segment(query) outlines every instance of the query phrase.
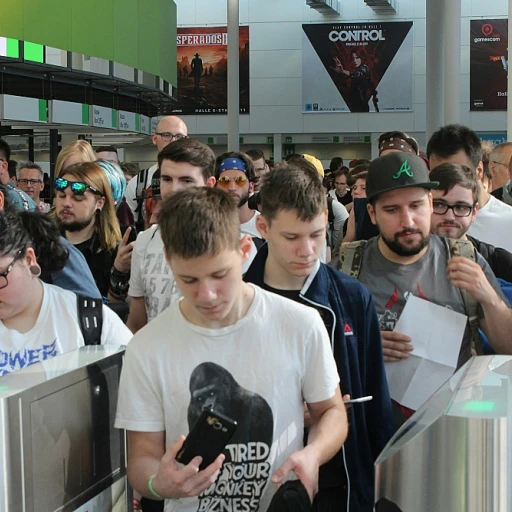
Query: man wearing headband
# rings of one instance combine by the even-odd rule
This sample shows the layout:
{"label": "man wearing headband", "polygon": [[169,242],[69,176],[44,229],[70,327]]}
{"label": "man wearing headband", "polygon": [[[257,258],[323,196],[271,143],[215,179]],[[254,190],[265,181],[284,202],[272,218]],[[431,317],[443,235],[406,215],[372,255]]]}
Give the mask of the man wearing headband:
{"label": "man wearing headband", "polygon": [[263,243],[261,236],[256,227],[256,219],[260,213],[249,208],[248,201],[249,197],[254,193],[254,184],[256,176],[252,162],[248,156],[244,153],[236,152],[223,153],[218,159],[217,178],[217,187],[225,190],[238,201],[238,211],[242,234],[247,234],[251,236],[257,250]]}
{"label": "man wearing headband", "polygon": [[[172,273],[165,261],[163,251],[163,244],[159,227],[155,224],[141,233],[138,237],[133,251],[129,292],[131,298],[130,313],[126,325],[135,333],[170,305],[181,297]],[[158,165],[160,169],[160,192],[163,202],[175,192],[188,187],[213,187],[215,183],[214,173],[215,165],[215,155],[209,146],[192,138],[180,138],[164,148],[158,155]]]}
{"label": "man wearing headband", "polygon": [[419,150],[417,141],[413,138],[403,132],[397,131],[392,131],[381,134],[378,144],[379,148],[379,156],[384,156],[387,154],[394,152],[403,152],[417,155]]}

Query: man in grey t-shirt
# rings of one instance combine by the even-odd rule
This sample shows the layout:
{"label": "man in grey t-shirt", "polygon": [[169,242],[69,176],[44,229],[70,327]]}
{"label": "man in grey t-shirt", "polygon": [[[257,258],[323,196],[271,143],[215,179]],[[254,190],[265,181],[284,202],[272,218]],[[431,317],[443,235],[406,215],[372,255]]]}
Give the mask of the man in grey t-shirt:
{"label": "man in grey t-shirt", "polygon": [[[404,153],[393,153],[372,161],[368,172],[366,190],[369,201],[368,210],[372,222],[379,227],[380,236],[370,240],[364,248],[359,278],[368,288],[373,295],[380,320],[384,359],[388,361],[398,361],[408,357],[415,340],[393,330],[409,294],[449,307],[458,312],[465,313],[460,290],[466,290],[480,305],[480,324],[497,354],[512,354],[512,311],[487,263],[478,254],[475,262],[460,256],[450,257],[448,244],[445,239],[430,234],[432,207],[432,195],[429,190],[437,187],[438,183],[430,181],[425,163],[418,157]],[[468,360],[471,355],[468,328],[462,342],[458,366]]]}

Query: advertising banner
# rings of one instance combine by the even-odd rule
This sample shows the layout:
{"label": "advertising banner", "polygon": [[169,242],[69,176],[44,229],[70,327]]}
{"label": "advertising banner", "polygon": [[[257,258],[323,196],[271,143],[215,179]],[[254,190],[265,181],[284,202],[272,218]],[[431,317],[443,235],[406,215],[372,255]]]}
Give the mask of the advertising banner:
{"label": "advertising banner", "polygon": [[412,22],[388,22],[384,23],[318,24],[303,24],[303,112],[388,112],[411,111],[413,103],[413,49]]}
{"label": "advertising banner", "polygon": [[[227,114],[227,27],[209,27],[193,28],[177,28],[177,50],[178,102],[173,111],[184,115],[205,114]],[[240,113],[249,113],[249,26],[241,26],[239,34],[239,57]]]}
{"label": "advertising banner", "polygon": [[471,33],[470,52],[470,111],[484,111],[507,110],[508,35],[508,19],[493,19],[491,20],[471,20],[470,29]]}

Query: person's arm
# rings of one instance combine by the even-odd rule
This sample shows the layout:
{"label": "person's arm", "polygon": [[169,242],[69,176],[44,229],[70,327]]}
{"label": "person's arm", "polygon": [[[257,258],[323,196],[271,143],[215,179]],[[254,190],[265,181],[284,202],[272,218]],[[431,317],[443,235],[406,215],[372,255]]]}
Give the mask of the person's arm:
{"label": "person's arm", "polygon": [[[214,483],[218,476],[225,456],[221,454],[210,466],[199,472],[201,457],[196,457],[186,466],[179,468],[176,457],[186,437],[182,436],[175,441],[165,450],[165,432],[142,432],[128,431],[128,478],[133,488],[143,496],[154,500],[158,499],[157,495],[167,499],[197,496]],[[153,493],[148,485],[151,478]]]}
{"label": "person's arm", "polygon": [[343,243],[351,242],[355,241],[356,236],[355,223],[355,218],[354,209],[351,209],[348,218],[347,230],[345,235],[343,239]]}
{"label": "person's arm", "polygon": [[276,471],[272,477],[273,483],[279,483],[289,472],[294,472],[301,481],[312,500],[317,491],[319,467],[330,460],[340,449],[348,434],[348,421],[345,406],[342,399],[340,390],[338,386],[332,398],[320,402],[307,404],[310,418],[310,425],[307,446],[292,454]]}
{"label": "person's arm", "polygon": [[131,297],[129,314],[126,325],[134,334],[139,330],[146,325],[148,321],[144,297]]}
{"label": "person's arm", "polygon": [[489,268],[489,278],[479,264],[461,256],[451,257],[447,266],[448,277],[452,283],[459,288],[467,291],[481,306],[483,313],[480,323],[482,329],[488,338],[494,350],[499,354],[512,354],[512,339],[510,334],[512,330],[512,311],[509,306],[498,293],[499,285]]}
{"label": "person's arm", "polygon": [[126,230],[123,236],[122,240],[117,249],[112,271],[111,272],[110,283],[108,293],[108,299],[112,302],[123,302],[125,301],[128,289],[128,282],[130,278],[131,262],[135,242],[128,242],[132,228],[130,225]]}
{"label": "person's arm", "polygon": [[346,209],[342,204],[337,201],[333,201],[332,205],[334,217],[333,226],[333,230],[332,237],[333,235],[332,247],[337,247],[343,238],[343,233],[342,235],[343,227],[345,222],[349,216],[349,214]]}
{"label": "person's arm", "polygon": [[61,236],[60,240],[68,251],[68,259],[63,269],[59,271],[51,273],[52,284],[80,295],[92,298],[102,298],[101,294],[95,282],[90,269],[82,253],[77,249],[65,238]]}

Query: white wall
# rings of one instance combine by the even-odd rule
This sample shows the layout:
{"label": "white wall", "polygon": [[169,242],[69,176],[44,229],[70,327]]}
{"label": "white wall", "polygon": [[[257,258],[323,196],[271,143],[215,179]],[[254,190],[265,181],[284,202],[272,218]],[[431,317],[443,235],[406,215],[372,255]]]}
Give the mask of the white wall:
{"label": "white wall", "polygon": [[[378,15],[361,0],[342,0],[342,16],[324,16],[307,6],[305,0],[240,0],[240,24],[250,24],[250,114],[240,116],[240,134],[306,134],[363,133],[372,135],[372,153],[375,153],[375,141],[379,133],[393,129],[403,130],[418,138],[423,148],[425,143],[426,89],[425,83],[426,61],[426,33],[425,0],[397,0],[398,12],[393,15]],[[325,113],[302,114],[302,23],[327,23],[376,20],[383,21],[398,21],[413,20],[414,68],[413,113]],[[506,113],[469,112],[469,22],[470,18],[507,17],[507,0],[462,0],[462,27],[461,122],[478,131],[506,131]],[[178,26],[226,25],[226,0],[176,0],[178,7]],[[227,116],[183,116],[191,134],[215,135],[227,133]],[[361,152],[368,152],[368,145],[361,145]]]}

